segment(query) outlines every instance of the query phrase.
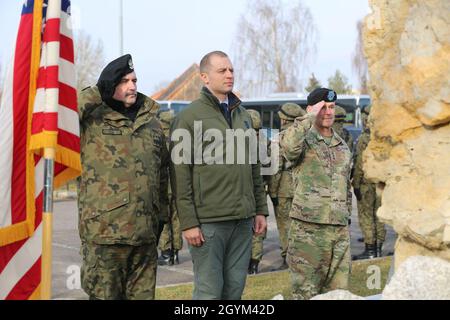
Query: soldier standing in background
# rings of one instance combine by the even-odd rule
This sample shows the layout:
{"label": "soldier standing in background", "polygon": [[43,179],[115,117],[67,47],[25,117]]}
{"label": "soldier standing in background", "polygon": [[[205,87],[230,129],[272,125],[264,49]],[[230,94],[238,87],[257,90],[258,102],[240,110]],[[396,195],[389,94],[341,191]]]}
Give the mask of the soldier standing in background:
{"label": "soldier standing in background", "polygon": [[332,128],[334,121],[334,107],[337,96],[334,91],[325,88],[321,88],[313,91],[308,97],[307,115],[296,119],[294,125],[281,134],[280,142],[283,156],[289,161],[293,163],[293,175],[295,190],[292,208],[290,212],[291,222],[287,258],[291,276],[293,299],[309,299],[319,294],[338,289],[346,289],[348,285],[351,259],[350,254],[350,237],[348,223],[349,216],[348,197],[347,191],[350,177],[351,161],[351,153],[345,141],[334,132]]}
{"label": "soldier standing in background", "polygon": [[[294,194],[294,189],[292,175],[292,164],[285,159],[280,152],[279,161],[279,172],[270,178],[269,187],[269,194],[273,203],[281,247],[282,265],[277,269],[282,270],[288,268],[286,261],[287,248],[288,244],[288,236],[290,225],[290,219],[289,214],[291,207]],[[294,124],[294,120],[299,117],[303,116],[307,113],[298,105],[293,103],[285,103],[280,109],[278,113],[281,120],[281,130],[285,131]]]}
{"label": "soldier standing in background", "polygon": [[355,195],[358,201],[358,215],[360,227],[362,232],[365,244],[365,250],[360,254],[353,257],[354,260],[364,259],[368,259],[382,256],[382,248],[386,235],[386,230],[384,224],[380,222],[376,214],[378,209],[381,205],[381,199],[376,193],[376,185],[365,178],[363,167],[363,153],[367,146],[370,140],[370,129],[368,123],[368,119],[370,111],[370,106],[366,106],[363,110],[362,114],[363,118],[364,131],[359,138],[356,149],[355,155],[356,157],[352,183]]}
{"label": "soldier standing in background", "polygon": [[[262,260],[263,254],[263,247],[264,249],[263,243],[266,238],[267,234],[267,229],[264,233],[260,234],[253,234],[252,243],[252,250],[251,257],[248,269],[248,274],[257,274],[260,261]],[[252,121],[252,127],[256,132],[258,139],[258,145],[259,143],[259,136],[260,132],[259,131],[262,127],[261,117],[258,111],[250,109],[246,111],[250,114]],[[265,189],[267,194],[268,182],[269,176],[262,176],[263,183]]]}
{"label": "soldier standing in background", "polygon": [[108,64],[102,73],[96,86],[85,89],[80,95],[78,108],[80,117],[82,174],[78,181],[79,231],[82,244],[81,253],[83,260],[81,275],[82,287],[91,299],[112,300],[122,299],[141,300],[154,299],[155,294],[157,259],[157,240],[162,227],[167,220],[168,201],[167,196],[169,156],[160,122],[155,118],[160,107],[153,100],[137,92],[137,80],[131,56],[125,55]]}
{"label": "soldier standing in background", "polygon": [[[182,249],[183,243],[180,226],[180,223],[176,208],[175,201],[171,191],[171,186],[169,182],[169,221],[164,226],[159,242],[158,247],[161,251],[161,255],[158,259],[158,265],[170,265],[179,264],[178,252]],[[169,111],[160,112],[159,117],[164,133],[166,140],[166,145],[169,146],[170,142],[170,127],[174,118],[174,112],[169,110]]]}

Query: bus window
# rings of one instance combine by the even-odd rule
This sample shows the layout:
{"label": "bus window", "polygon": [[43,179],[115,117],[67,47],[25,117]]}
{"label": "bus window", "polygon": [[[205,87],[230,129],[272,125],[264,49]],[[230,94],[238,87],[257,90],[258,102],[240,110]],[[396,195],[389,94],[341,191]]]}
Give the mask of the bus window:
{"label": "bus window", "polygon": [[272,121],[271,112],[265,111],[263,111],[262,116],[262,126],[265,128],[269,128],[273,127],[271,125]]}
{"label": "bus window", "polygon": [[280,118],[278,114],[278,112],[273,112],[273,126],[270,128],[281,130],[281,122]]}
{"label": "bus window", "polygon": [[361,110],[365,107],[371,104],[371,100],[368,96],[367,98],[365,97],[361,97],[359,101],[359,106]]}

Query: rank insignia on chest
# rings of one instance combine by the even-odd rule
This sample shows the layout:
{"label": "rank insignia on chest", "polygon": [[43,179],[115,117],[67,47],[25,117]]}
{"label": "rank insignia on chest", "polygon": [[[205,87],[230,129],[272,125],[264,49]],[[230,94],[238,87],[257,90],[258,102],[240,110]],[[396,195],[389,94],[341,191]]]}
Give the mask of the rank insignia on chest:
{"label": "rank insignia on chest", "polygon": [[245,127],[246,129],[250,129],[250,123],[246,120],[244,121]]}
{"label": "rank insignia on chest", "polygon": [[103,129],[102,132],[103,135],[122,135],[122,131],[119,129]]}

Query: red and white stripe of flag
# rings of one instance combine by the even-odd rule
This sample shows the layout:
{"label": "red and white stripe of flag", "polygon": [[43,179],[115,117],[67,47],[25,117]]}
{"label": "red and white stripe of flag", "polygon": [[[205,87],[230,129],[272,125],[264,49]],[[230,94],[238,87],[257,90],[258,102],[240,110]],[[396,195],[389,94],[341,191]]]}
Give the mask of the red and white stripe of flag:
{"label": "red and white stripe of flag", "polygon": [[[41,148],[54,147],[57,151],[55,167],[55,186],[77,176],[81,169],[79,162],[79,123],[77,111],[74,60],[72,35],[69,27],[70,15],[62,11],[61,0],[48,0],[48,4],[42,43],[39,43],[40,61],[37,79],[37,90],[33,92],[33,77],[29,74],[33,67],[33,30],[36,36],[36,24],[41,17],[35,10],[30,14],[23,14],[19,29],[13,65],[5,86],[5,90],[0,109],[0,132],[5,133],[0,136],[0,230],[0,299],[22,299],[39,298],[39,290],[41,274],[42,230],[42,212],[44,169],[44,159],[40,156]],[[42,0],[29,1],[35,8],[40,6],[34,2],[39,1],[42,9]],[[34,108],[30,105],[34,98]],[[29,201],[31,191],[33,200]]]}

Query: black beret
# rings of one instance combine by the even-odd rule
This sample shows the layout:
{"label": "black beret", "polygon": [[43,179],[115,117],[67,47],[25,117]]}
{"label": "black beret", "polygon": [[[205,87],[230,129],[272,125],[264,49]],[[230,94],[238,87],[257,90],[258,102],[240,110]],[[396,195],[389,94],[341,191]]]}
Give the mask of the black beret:
{"label": "black beret", "polygon": [[97,85],[103,100],[105,101],[111,98],[114,94],[115,88],[120,82],[123,77],[130,73],[134,71],[134,68],[132,58],[130,54],[127,54],[111,62],[105,67],[100,76]]}
{"label": "black beret", "polygon": [[321,101],[330,102],[335,102],[337,99],[337,95],[335,91],[325,88],[320,88],[316,89],[310,93],[307,99],[307,102],[309,106],[313,106]]}

